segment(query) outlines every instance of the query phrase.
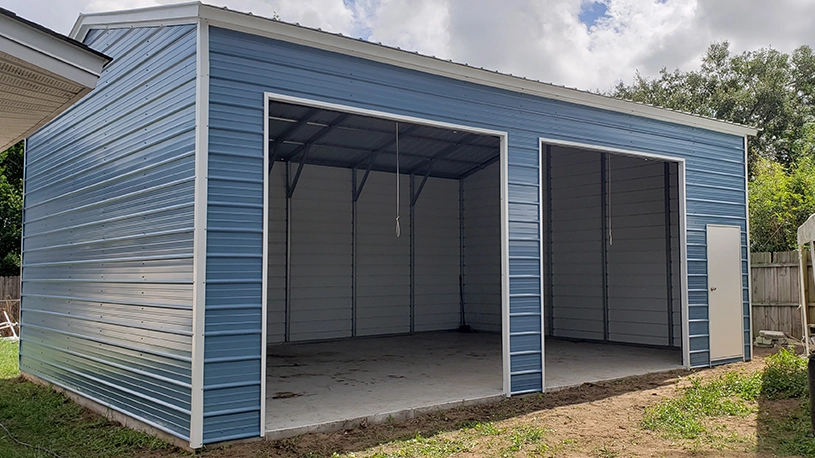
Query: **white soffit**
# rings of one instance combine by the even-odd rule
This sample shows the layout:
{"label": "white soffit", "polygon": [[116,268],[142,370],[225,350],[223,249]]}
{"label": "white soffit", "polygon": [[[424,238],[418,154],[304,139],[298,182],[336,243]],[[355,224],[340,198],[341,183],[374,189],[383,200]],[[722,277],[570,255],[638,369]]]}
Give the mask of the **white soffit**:
{"label": "white soffit", "polygon": [[93,89],[103,68],[111,59],[73,40],[34,23],[18,17],[10,11],[0,8],[0,152],[29,135],[61,113]]}
{"label": "white soffit", "polygon": [[473,83],[642,117],[740,136],[756,135],[757,128],[634,102],[527,79],[428,56],[298,25],[194,2],[114,12],[96,13],[81,15],[71,33],[71,37],[81,41],[91,29],[185,24],[205,20],[211,25],[316,48]]}

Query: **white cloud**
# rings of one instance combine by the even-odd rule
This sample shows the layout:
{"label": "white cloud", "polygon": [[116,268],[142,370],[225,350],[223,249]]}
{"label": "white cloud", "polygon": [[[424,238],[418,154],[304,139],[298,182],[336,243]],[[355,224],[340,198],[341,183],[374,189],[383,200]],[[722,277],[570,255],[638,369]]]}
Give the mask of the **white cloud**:
{"label": "white cloud", "polygon": [[[654,75],[661,67],[689,69],[697,66],[699,58],[712,41],[729,40],[733,51],[738,52],[770,45],[787,52],[802,44],[815,42],[815,29],[810,24],[815,8],[813,0],[612,0],[214,0],[215,4],[263,16],[279,15],[281,19],[424,53],[531,78],[584,89],[607,89],[620,79],[629,81],[637,69],[646,75]],[[7,0],[5,8],[64,33],[68,32],[79,13],[156,5],[176,0]],[[593,1],[602,1],[607,7],[606,14],[589,27],[578,20],[581,8]]]}

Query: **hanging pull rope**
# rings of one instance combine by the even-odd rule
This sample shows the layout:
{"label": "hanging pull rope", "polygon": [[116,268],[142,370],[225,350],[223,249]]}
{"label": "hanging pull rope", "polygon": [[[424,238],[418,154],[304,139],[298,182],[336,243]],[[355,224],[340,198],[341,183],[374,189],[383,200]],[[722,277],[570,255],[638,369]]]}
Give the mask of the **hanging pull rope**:
{"label": "hanging pull rope", "polygon": [[395,142],[396,150],[396,214],[395,225],[396,237],[399,238],[401,234],[400,219],[400,176],[399,153],[399,125],[396,121],[396,130],[395,134],[396,144]]}
{"label": "hanging pull rope", "polygon": [[607,193],[606,191],[607,199],[607,217],[608,235],[608,239],[609,247],[613,245],[612,217],[612,178],[611,155],[607,155]]}

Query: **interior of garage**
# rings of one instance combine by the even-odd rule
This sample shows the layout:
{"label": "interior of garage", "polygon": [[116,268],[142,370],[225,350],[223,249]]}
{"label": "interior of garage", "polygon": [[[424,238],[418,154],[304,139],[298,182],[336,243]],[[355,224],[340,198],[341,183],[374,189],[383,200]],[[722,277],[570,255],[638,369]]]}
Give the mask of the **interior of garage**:
{"label": "interior of garage", "polygon": [[[496,136],[270,100],[268,111],[267,247],[266,262],[267,346],[266,427],[270,438],[303,432],[335,429],[363,420],[403,419],[423,411],[502,398],[501,182],[500,165],[501,139]],[[547,390],[681,366],[681,300],[679,276],[677,165],[554,146],[543,149],[544,275]]]}
{"label": "interior of garage", "polygon": [[676,368],[682,365],[682,317],[680,223],[678,164],[649,158],[544,144],[542,151],[544,174],[544,223],[545,359],[547,389],[558,389],[587,382]]}
{"label": "interior of garage", "polygon": [[267,432],[287,435],[320,427],[331,428],[375,415],[397,419],[417,411],[502,397],[501,282],[499,137],[276,102],[270,102],[268,117],[269,156],[267,250]]}

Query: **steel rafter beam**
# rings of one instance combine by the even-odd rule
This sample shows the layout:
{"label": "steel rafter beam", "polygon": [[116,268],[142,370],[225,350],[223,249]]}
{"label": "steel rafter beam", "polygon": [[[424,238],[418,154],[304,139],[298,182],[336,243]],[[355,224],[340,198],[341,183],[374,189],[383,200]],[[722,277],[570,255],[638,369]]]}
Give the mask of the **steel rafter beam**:
{"label": "steel rafter beam", "polygon": [[287,198],[291,199],[293,195],[300,177],[307,157],[310,150],[310,145],[305,148],[305,149],[301,157],[298,168],[294,177],[292,183],[288,184],[287,194]]}
{"label": "steel rafter beam", "polygon": [[335,129],[346,119],[351,115],[343,113],[338,116],[328,125],[324,128],[313,134],[293,151],[284,158],[284,160],[291,160],[308,146],[310,146],[333,131]]}
{"label": "steel rafter beam", "polygon": [[[279,156],[279,146],[287,140],[285,139],[295,132],[300,127],[308,123],[319,110],[315,108],[309,110],[301,120],[296,121],[282,132],[274,138],[275,145],[272,156],[269,160],[269,173],[272,169]],[[268,141],[272,141],[272,139],[267,139]],[[265,121],[268,123],[268,119]]]}
{"label": "steel rafter beam", "polygon": [[463,139],[456,143],[450,145],[446,147],[441,151],[437,153],[427,160],[426,163],[415,167],[408,173],[411,175],[415,174],[420,168],[427,166],[422,181],[411,198],[411,206],[415,205],[425,185],[434,165],[437,161],[457,152],[471,145],[467,142],[471,139],[477,137],[475,134],[468,134]]}
{"label": "steel rafter beam", "polygon": [[[361,194],[377,155],[396,143],[396,137],[394,137],[384,141],[379,144],[363,159],[357,162],[353,167],[354,170],[367,161],[368,163],[366,171],[357,190],[356,190],[353,198],[355,203]],[[399,132],[399,136],[406,136],[420,127],[419,125],[411,125],[403,131]]]}
{"label": "steel rafter beam", "polygon": [[488,160],[483,162],[472,168],[460,175],[459,179],[463,179],[468,177],[477,172],[491,165],[496,162],[500,159],[500,153],[494,157]]}

